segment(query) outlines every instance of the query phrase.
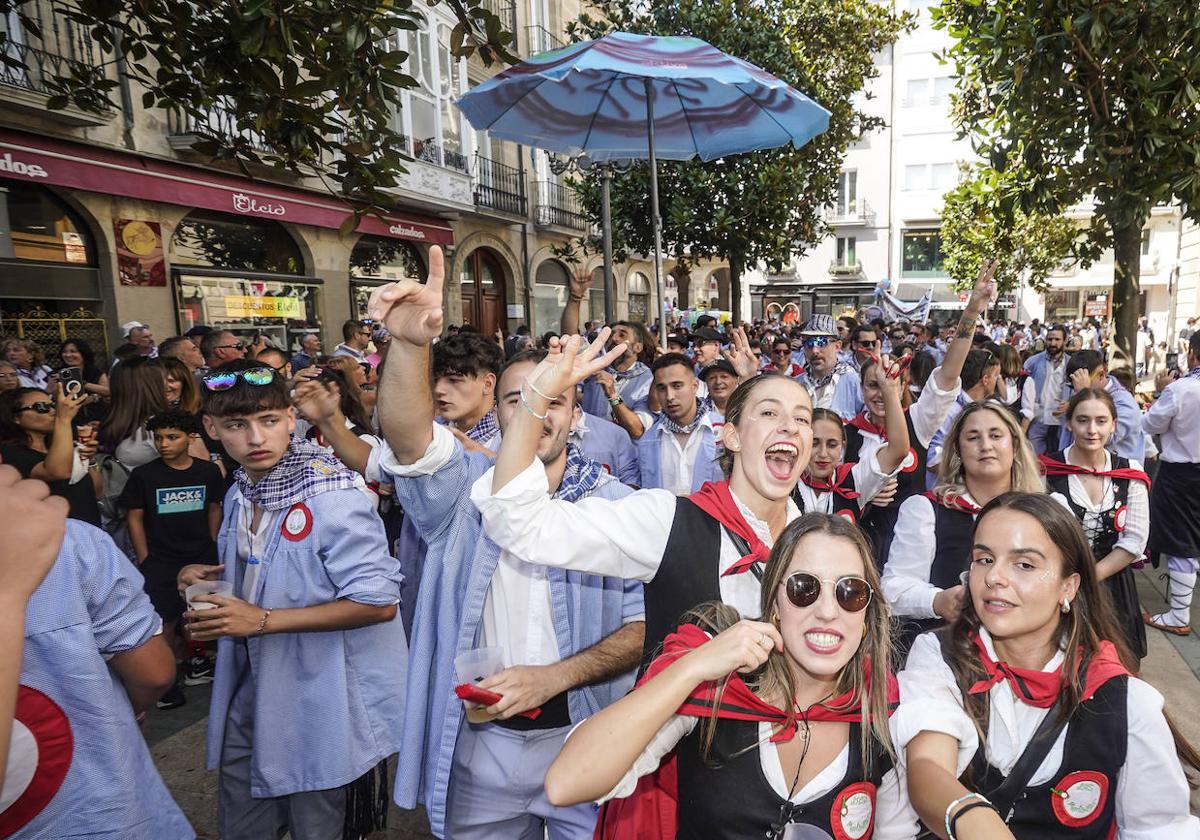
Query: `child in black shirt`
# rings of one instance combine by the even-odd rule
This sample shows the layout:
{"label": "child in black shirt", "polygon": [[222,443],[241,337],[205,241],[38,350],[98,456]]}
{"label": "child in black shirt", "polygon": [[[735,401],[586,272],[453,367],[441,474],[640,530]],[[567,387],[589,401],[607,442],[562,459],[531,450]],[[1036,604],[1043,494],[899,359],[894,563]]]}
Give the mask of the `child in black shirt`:
{"label": "child in black shirt", "polygon": [[[177,588],[176,579],[179,570],[190,564],[217,564],[216,537],[220,524],[225,482],[215,464],[191,457],[188,450],[191,438],[199,433],[199,422],[193,414],[170,409],[151,418],[147,423],[160,458],[133,470],[120,498],[120,506],[126,510],[129,532],[147,592],[156,611],[162,616],[164,637],[175,647],[178,658],[183,656],[175,632],[177,622],[186,608]],[[202,654],[190,658],[185,681],[189,686],[212,681],[212,662]],[[184,703],[183,691],[177,683],[159,702],[159,708],[173,708]]]}

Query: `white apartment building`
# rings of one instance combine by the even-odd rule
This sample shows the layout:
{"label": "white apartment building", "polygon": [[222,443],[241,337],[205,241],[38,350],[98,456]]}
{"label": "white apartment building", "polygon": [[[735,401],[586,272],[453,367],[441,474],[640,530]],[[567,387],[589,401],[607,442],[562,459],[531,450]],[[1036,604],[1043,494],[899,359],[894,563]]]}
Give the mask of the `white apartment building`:
{"label": "white apartment building", "polygon": [[[838,315],[870,302],[879,281],[890,280],[890,290],[904,300],[916,300],[932,288],[936,319],[963,305],[942,265],[940,228],[942,196],[959,178],[959,164],[976,158],[968,141],[958,139],[948,111],[956,83],[952,66],[942,64],[937,56],[950,43],[947,34],[932,28],[928,9],[936,0],[895,0],[897,10],[917,13],[917,27],[876,58],[879,73],[862,96],[862,108],[883,118],[887,125],[848,148],[837,203],[827,211],[832,234],[793,263],[788,273],[751,278],[750,293],[755,318],[792,308],[801,320],[813,311]],[[1000,301],[1008,316],[1026,322],[1035,318],[1054,321],[1092,316],[1106,317],[1111,313],[1112,251],[1086,270],[1074,266],[1053,276],[1053,288],[1043,295],[1024,288]],[[1143,311],[1149,313],[1156,335],[1166,335],[1171,284],[1180,264],[1180,216],[1177,208],[1156,208],[1144,232],[1141,276]],[[1088,206],[1080,206],[1072,212],[1083,223],[1090,215]]]}

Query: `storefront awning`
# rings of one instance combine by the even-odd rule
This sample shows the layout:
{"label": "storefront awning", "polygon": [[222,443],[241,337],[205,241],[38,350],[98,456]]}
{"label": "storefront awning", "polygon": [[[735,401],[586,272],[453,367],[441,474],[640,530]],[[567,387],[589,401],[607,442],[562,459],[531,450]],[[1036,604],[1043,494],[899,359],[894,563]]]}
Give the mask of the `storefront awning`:
{"label": "storefront awning", "polygon": [[[348,205],[329,195],[238,177],[210,170],[42,136],[0,129],[0,177],[146,200],[338,230],[351,211]],[[448,222],[432,217],[406,213],[389,213],[381,218],[370,214],[362,219],[357,229],[361,233],[416,241],[428,244],[453,245],[453,231]]]}

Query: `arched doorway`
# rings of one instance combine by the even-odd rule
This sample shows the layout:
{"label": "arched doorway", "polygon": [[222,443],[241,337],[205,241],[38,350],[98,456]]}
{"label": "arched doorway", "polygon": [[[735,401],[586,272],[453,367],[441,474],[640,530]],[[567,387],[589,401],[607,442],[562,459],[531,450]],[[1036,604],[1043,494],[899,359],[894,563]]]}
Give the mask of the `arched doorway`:
{"label": "arched doorway", "polygon": [[171,240],[171,260],[181,333],[197,323],[228,330],[248,342],[259,332],[280,349],[297,350],[302,335],[321,331],[318,303],[322,280],[305,275],[305,260],[297,243],[283,226],[271,220],[238,217],[200,209],[189,214],[177,225]]}
{"label": "arched doorway", "polygon": [[629,316],[629,320],[646,323],[650,312],[650,280],[644,273],[637,271],[631,271],[628,276],[627,285]]}
{"label": "arched doorway", "polygon": [[0,180],[0,335],[18,337],[36,341],[50,356],[67,336],[86,339],[98,353],[108,354],[107,331],[98,311],[101,299],[98,253],[90,229],[85,220],[49,189],[23,182]]}
{"label": "arched doorway", "polygon": [[504,273],[500,261],[489,248],[477,248],[464,258],[460,277],[463,312],[463,322],[473,325],[484,336],[491,336],[506,323],[505,309],[507,298]]}
{"label": "arched doorway", "polygon": [[415,246],[408,241],[368,235],[363,235],[356,244],[350,257],[351,316],[361,319],[367,318],[367,306],[371,292],[376,286],[405,279],[411,279],[423,283],[427,281],[427,270],[420,254]]}

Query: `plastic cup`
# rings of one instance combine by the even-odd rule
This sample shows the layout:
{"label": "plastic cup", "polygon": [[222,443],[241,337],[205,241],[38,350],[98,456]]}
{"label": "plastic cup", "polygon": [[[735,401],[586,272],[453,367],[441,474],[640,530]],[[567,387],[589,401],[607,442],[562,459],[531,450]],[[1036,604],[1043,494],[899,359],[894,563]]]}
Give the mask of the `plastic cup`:
{"label": "plastic cup", "polygon": [[185,590],[185,599],[190,610],[203,610],[216,608],[216,604],[210,602],[193,600],[198,596],[208,595],[233,596],[233,582],[219,580],[214,581],[202,581],[188,586]]}
{"label": "plastic cup", "polygon": [[[469,683],[474,684],[503,670],[503,650],[498,647],[484,647],[467,651],[455,658],[455,669],[459,684]],[[485,707],[464,701],[466,708],[466,717],[470,723],[486,723],[495,717],[485,712]]]}

